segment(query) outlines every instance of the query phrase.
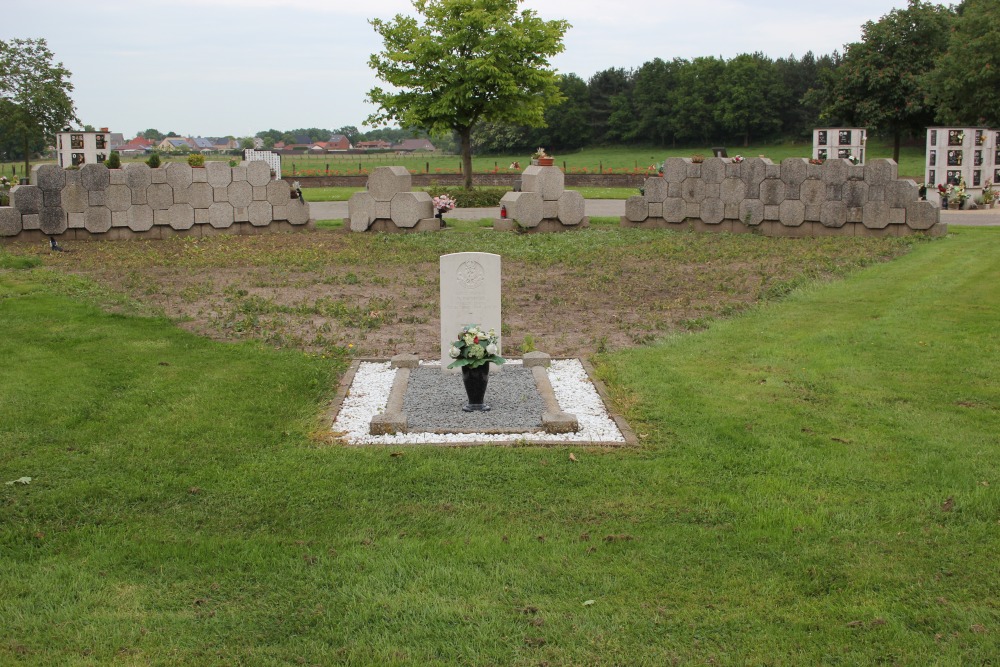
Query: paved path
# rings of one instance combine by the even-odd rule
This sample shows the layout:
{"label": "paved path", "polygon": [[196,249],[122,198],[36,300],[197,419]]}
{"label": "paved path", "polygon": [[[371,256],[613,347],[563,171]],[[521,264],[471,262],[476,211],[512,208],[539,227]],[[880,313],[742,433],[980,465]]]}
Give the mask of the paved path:
{"label": "paved path", "polygon": [[[1000,226],[1000,208],[966,211],[941,211],[942,221],[950,225],[993,226]],[[588,199],[585,203],[585,215],[593,217],[618,217],[624,215],[626,203],[622,200]],[[343,219],[348,216],[348,202],[315,202],[310,204],[312,219],[321,220]],[[499,217],[499,207],[491,208],[459,208],[445,214],[445,219],[474,220]]]}

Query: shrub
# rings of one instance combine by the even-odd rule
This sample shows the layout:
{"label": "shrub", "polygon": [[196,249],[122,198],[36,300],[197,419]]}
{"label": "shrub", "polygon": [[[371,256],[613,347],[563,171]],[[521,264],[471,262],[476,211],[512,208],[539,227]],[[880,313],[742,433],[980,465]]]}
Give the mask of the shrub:
{"label": "shrub", "polygon": [[494,187],[476,188],[472,190],[466,190],[460,187],[447,187],[432,186],[420,188],[433,196],[447,195],[456,202],[456,206],[462,208],[477,208],[496,207],[500,205],[500,200],[510,189],[500,187]]}
{"label": "shrub", "polygon": [[197,153],[192,153],[187,159],[188,164],[192,167],[204,167],[205,163],[205,158],[203,154]]}
{"label": "shrub", "polygon": [[110,169],[121,169],[121,163],[120,154],[116,151],[112,151],[110,155],[105,162],[105,165]]}
{"label": "shrub", "polygon": [[150,168],[158,168],[161,164],[161,160],[159,155],[157,152],[153,152],[147,160],[146,162]]}

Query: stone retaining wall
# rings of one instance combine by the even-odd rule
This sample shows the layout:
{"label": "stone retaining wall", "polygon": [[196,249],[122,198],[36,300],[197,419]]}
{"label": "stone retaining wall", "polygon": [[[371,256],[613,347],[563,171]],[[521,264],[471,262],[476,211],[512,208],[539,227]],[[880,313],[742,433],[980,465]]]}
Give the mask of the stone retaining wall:
{"label": "stone retaining wall", "polygon": [[[571,187],[626,187],[639,188],[647,178],[647,174],[565,174],[565,185]],[[326,176],[294,177],[304,188],[313,187],[365,187],[368,179],[367,175]],[[459,174],[439,174],[417,173],[412,175],[412,185],[416,187],[444,186],[457,187],[464,185],[464,177]],[[521,173],[473,173],[473,186],[500,187],[512,188],[521,177]]]}
{"label": "stone retaining wall", "polygon": [[901,235],[922,232],[934,235],[946,233],[946,225],[940,222],[940,209],[935,203],[919,200],[918,185],[910,179],[897,179],[897,164],[891,160],[872,160],[863,166],[855,166],[845,159],[832,159],[818,166],[803,158],[787,158],[778,165],[765,158],[750,158],[738,164],[727,158],[711,158],[696,164],[687,158],[670,158],[665,163],[664,176],[646,179],[644,195],[628,198],[621,225],[635,227],[691,227],[700,231],[757,232],[770,236]]}
{"label": "stone retaining wall", "polygon": [[234,168],[223,162],[207,162],[204,168],[194,168],[180,162],[153,169],[142,163],[129,164],[123,169],[108,169],[104,164],[88,164],[77,170],[65,170],[55,165],[42,165],[33,170],[32,185],[16,186],[10,190],[11,207],[0,207],[0,241],[30,241],[50,236],[65,239],[163,238],[179,235],[205,236],[223,233],[250,234],[311,228],[308,204],[292,196],[290,185],[282,180],[272,180],[270,167],[265,162],[250,162]]}

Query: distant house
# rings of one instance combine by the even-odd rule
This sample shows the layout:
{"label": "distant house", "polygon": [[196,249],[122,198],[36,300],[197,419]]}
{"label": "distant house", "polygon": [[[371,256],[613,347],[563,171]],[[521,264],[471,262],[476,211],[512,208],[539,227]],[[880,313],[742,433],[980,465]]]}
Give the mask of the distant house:
{"label": "distant house", "polygon": [[427,139],[409,139],[393,146],[393,149],[400,152],[432,151],[436,150],[435,146]]}
{"label": "distant house", "polygon": [[382,140],[376,140],[374,141],[362,141],[357,144],[356,148],[363,150],[388,150],[392,148],[392,143]]}
{"label": "distant house", "polygon": [[123,133],[110,133],[109,145],[111,150],[117,150],[126,143],[124,137]]}
{"label": "distant house", "polygon": [[353,147],[349,139],[345,135],[339,134],[333,134],[326,143],[326,149],[332,151],[342,151],[351,150]]}
{"label": "distant house", "polygon": [[188,144],[191,144],[193,149],[200,152],[211,152],[215,150],[213,142],[207,138],[199,137],[195,137],[188,139]]}
{"label": "distant house", "polygon": [[228,137],[209,137],[208,139],[212,145],[212,150],[222,152],[232,150],[239,148],[239,142],[232,138]]}
{"label": "distant house", "polygon": [[151,151],[154,145],[154,142],[143,137],[139,136],[123,144],[116,149],[123,155],[139,155]]}
{"label": "distant house", "polygon": [[169,137],[162,140],[157,146],[158,150],[170,151],[187,149],[190,150],[194,147],[187,139],[178,137]]}

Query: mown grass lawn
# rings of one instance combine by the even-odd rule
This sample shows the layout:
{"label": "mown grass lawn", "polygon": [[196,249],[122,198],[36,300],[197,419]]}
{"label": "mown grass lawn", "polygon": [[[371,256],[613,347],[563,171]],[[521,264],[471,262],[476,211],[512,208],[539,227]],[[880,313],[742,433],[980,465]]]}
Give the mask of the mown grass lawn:
{"label": "mown grass lawn", "polygon": [[[345,361],[253,345],[217,343],[180,331],[168,320],[135,316],[138,306],[79,280],[68,281],[24,261],[0,261],[0,482],[32,477],[30,484],[0,485],[0,663],[23,664],[728,664],[990,664],[999,652],[1000,616],[996,555],[1000,549],[1000,348],[998,344],[1000,236],[997,229],[959,229],[890,263],[867,268],[837,282],[810,285],[701,332],[598,357],[599,371],[643,440],[638,449],[442,448],[345,449],[323,438],[320,414]],[[112,302],[117,315],[92,305]]]}

